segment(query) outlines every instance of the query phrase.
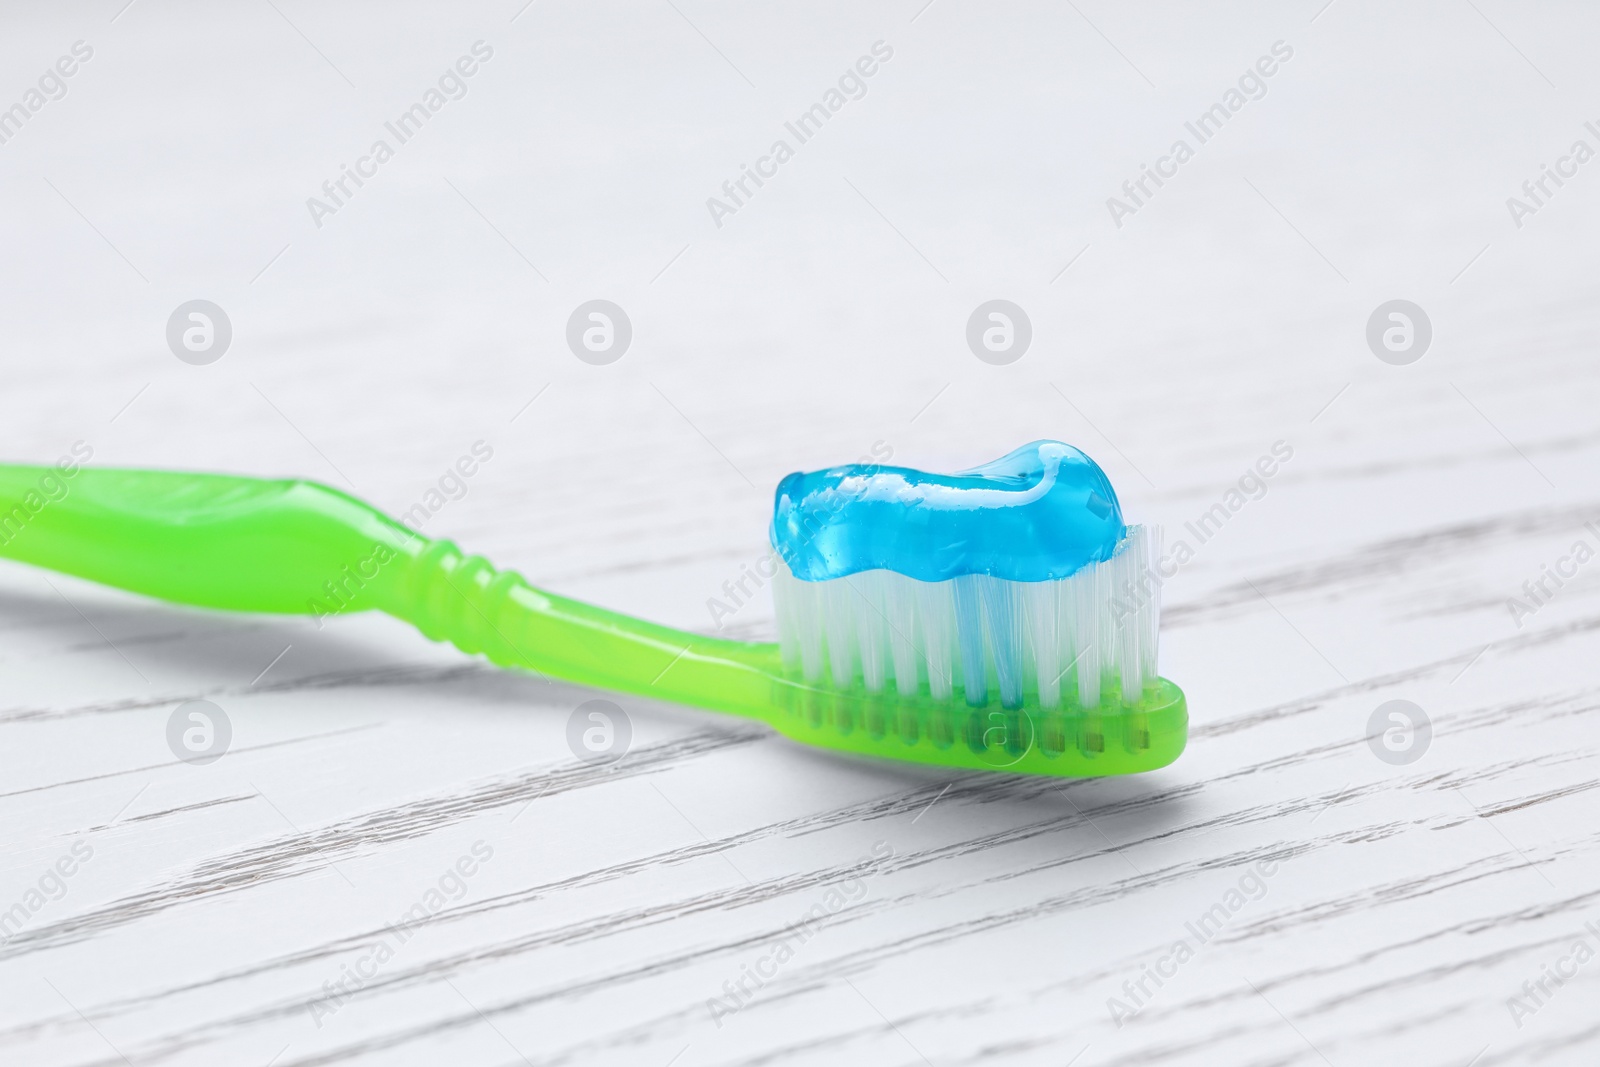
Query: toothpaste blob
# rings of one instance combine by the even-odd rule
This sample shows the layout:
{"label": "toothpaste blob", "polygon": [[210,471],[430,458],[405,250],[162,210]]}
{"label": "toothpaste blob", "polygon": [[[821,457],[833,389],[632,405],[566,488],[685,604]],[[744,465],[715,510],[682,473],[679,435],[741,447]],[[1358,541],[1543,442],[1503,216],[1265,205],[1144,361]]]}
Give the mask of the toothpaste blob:
{"label": "toothpaste blob", "polygon": [[1066,579],[1088,564],[1111,559],[1126,533],[1117,497],[1101,467],[1077,448],[1055,441],[1037,441],[986,465],[953,474],[932,474],[906,468],[861,464],[787,475],[778,485],[770,540],[794,576],[807,582],[827,581],[870,570],[888,570],[928,583],[979,573],[1019,583]]}

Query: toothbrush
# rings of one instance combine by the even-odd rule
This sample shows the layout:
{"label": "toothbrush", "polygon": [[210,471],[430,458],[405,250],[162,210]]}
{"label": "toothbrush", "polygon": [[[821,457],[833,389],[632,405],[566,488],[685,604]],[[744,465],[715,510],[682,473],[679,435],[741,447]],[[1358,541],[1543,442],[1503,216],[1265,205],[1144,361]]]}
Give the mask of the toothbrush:
{"label": "toothbrush", "polygon": [[427,539],[341,491],[312,482],[150,470],[0,465],[0,556],[161,599],[205,608],[325,617],[375,608],[492,662],[573,682],[757,719],[796,741],[843,752],[953,768],[1094,777],[1150,770],[1173,762],[1187,743],[1187,709],[1183,692],[1156,674],[1157,589],[1152,579],[1160,532],[1123,524],[1115,493],[1094,461],[1069,445],[1037,441],[991,464],[954,475],[932,475],[900,467],[856,466],[788,476],[778,487],[772,530],[779,643],[749,643],[680,631],[543,591],[442,539]]}

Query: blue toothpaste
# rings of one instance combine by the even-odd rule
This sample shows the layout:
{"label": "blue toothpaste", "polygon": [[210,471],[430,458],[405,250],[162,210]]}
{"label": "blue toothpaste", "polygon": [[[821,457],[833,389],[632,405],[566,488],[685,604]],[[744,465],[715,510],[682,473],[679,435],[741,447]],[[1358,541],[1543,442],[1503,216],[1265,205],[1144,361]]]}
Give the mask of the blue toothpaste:
{"label": "blue toothpaste", "polygon": [[1032,582],[1067,578],[1089,563],[1111,559],[1126,532],[1116,494],[1102,469],[1079,449],[1056,441],[1037,441],[986,465],[953,474],[933,474],[900,467],[849,465],[787,476],[778,485],[771,535],[773,545],[797,579],[827,581],[874,569],[886,569],[926,582],[939,582],[964,575],[983,574],[1011,581]]}

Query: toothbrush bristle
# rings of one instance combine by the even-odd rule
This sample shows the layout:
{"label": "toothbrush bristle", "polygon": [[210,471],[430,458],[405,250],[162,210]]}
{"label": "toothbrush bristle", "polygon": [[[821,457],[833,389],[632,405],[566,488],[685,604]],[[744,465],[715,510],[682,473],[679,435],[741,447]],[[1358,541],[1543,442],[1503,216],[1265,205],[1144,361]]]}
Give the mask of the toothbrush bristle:
{"label": "toothbrush bristle", "polygon": [[879,569],[829,581],[809,582],[797,580],[781,562],[773,585],[780,648],[785,673],[809,686],[977,708],[995,705],[1008,710],[1093,711],[1105,705],[1134,709],[1157,677],[1159,527],[1131,526],[1111,559],[1086,566],[1067,579],[1019,583],[983,575],[968,575],[935,584]]}

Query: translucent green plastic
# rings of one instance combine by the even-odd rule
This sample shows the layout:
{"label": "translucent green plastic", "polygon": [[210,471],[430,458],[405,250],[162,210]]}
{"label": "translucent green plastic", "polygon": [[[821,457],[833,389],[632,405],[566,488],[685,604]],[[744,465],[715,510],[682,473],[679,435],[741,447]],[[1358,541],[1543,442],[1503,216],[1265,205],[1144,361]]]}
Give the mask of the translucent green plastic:
{"label": "translucent green plastic", "polygon": [[543,591],[444,540],[428,540],[347,494],[313,482],[158,471],[0,465],[0,556],[176,603],[226,610],[323,616],[375,609],[409,622],[427,635],[507,667],[522,668],[576,683],[758,719],[795,740],[838,751],[957,768],[1069,776],[1119,775],[1165,766],[1182,753],[1187,737],[1187,706],[1179,688],[1162,679],[1127,704],[1113,689],[1098,709],[1012,710],[914,698],[811,686],[783,674],[777,644],[731,641],[674,630]]}

